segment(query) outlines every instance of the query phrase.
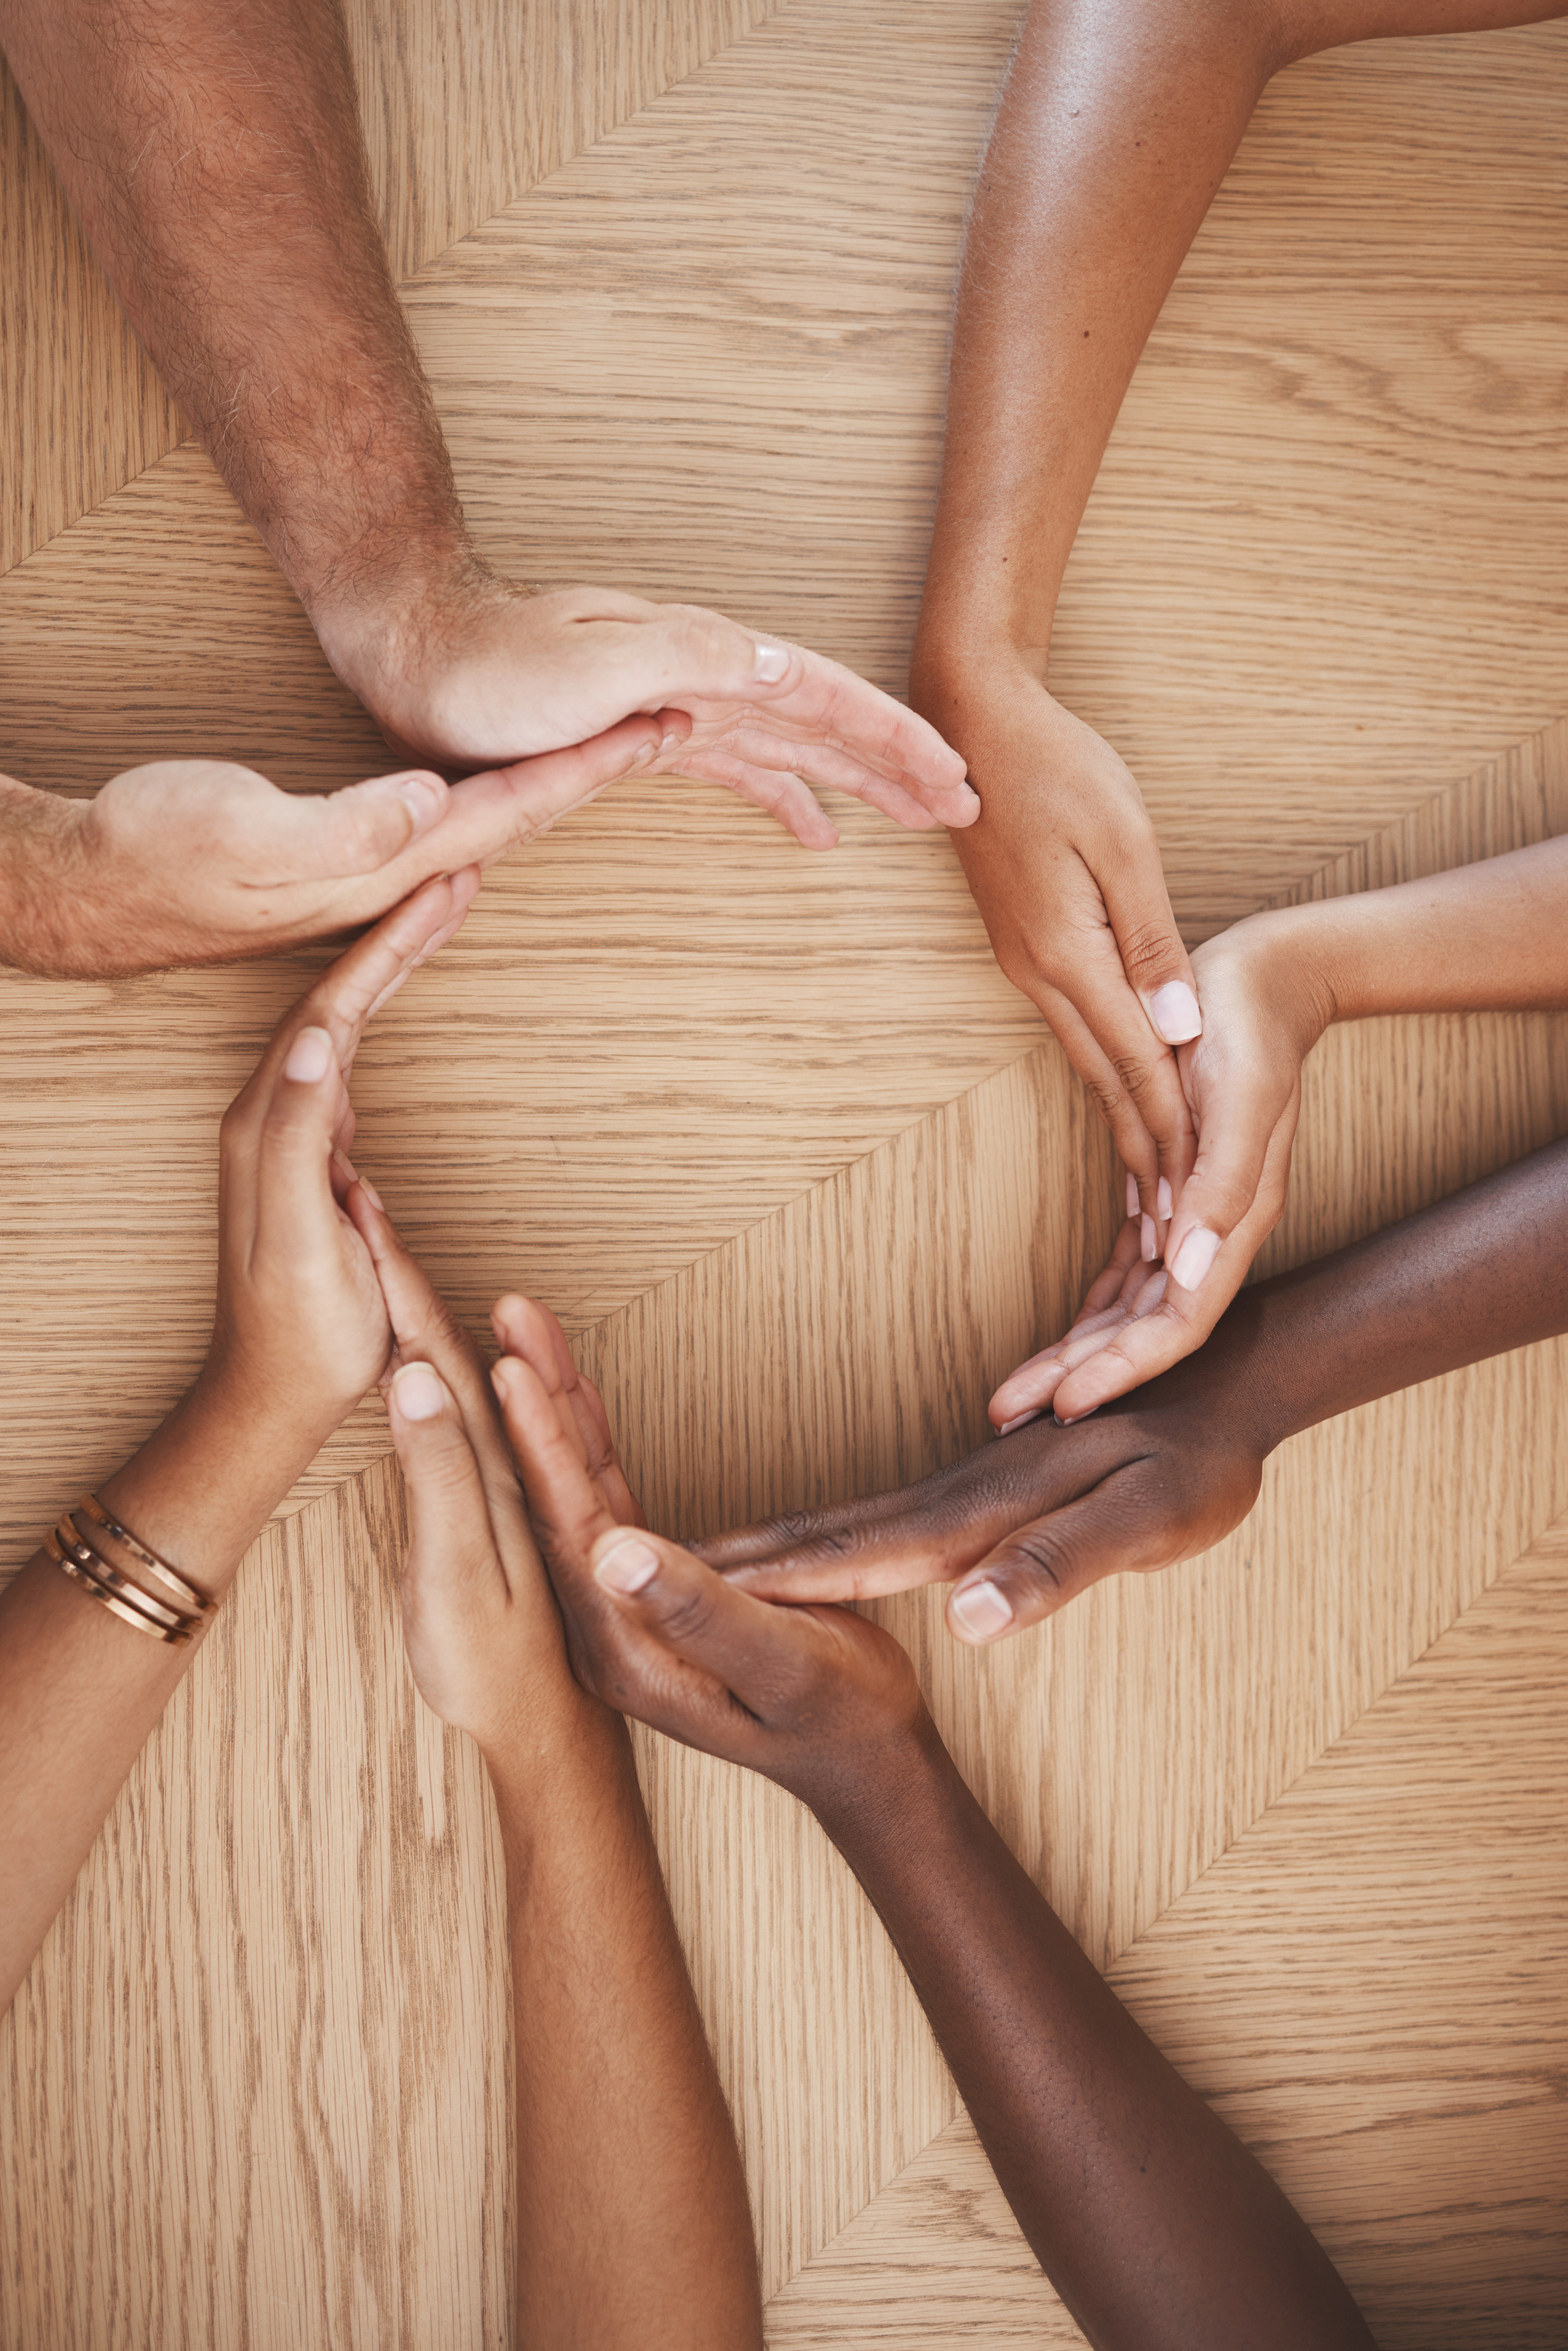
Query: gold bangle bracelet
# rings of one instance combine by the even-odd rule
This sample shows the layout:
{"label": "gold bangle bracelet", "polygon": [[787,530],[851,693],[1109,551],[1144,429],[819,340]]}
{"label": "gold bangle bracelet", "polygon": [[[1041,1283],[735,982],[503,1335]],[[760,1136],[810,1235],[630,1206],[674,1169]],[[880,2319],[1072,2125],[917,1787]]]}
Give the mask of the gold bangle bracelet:
{"label": "gold bangle bracelet", "polygon": [[110,1612],[159,1641],[171,1645],[179,1645],[188,1642],[191,1636],[190,1628],[166,1630],[138,1611],[127,1605],[64,1554],[52,1531],[46,1537],[45,1547],[64,1573],[78,1584]]}
{"label": "gold bangle bracelet", "polygon": [[97,1546],[83,1539],[68,1516],[61,1519],[53,1531],[55,1541],[65,1555],[89,1576],[160,1625],[175,1631],[188,1631],[193,1620],[187,1613],[176,1610],[142,1589],[108,1560]]}
{"label": "gold bangle bracelet", "polygon": [[147,1547],[104,1508],[96,1496],[88,1493],[75,1507],[73,1516],[89,1520],[105,1531],[167,1591],[182,1610],[199,1620],[211,1614],[216,1604],[199,1593],[169,1563]]}

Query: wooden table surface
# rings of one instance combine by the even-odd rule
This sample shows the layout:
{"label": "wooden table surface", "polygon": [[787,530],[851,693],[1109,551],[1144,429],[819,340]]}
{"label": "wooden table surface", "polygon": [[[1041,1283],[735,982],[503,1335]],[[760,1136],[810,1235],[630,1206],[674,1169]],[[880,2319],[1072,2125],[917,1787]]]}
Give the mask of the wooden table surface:
{"label": "wooden table surface", "polygon": [[[1568,1649],[1568,1343],[1552,1343],[1381,1402],[1285,1447],[1248,1524],[1201,1561],[1098,1588],[1051,1625],[983,1656],[949,1643],[933,1594],[877,1608],[913,1648],[943,1731],[1015,1848],[1150,2029],[1276,2171],[1343,2266],[1385,2347],[1561,2346],[1567,2320],[1558,1692]],[[993,1380],[1073,1305],[1116,1217],[1110,1150],[1052,1040],[998,974],[949,845],[837,805],[844,845],[819,861],[712,787],[623,786],[494,872],[462,937],[401,995],[360,1056],[358,1158],[466,1317],[515,1284],[555,1304],[604,1389],[653,1518],[689,1530],[917,1474],[978,1439]],[[1374,885],[1567,830],[1565,26],[1335,52],[1273,85],[1162,318],[1119,423],[1069,572],[1052,683],[1126,754],[1150,800],[1189,938],[1263,904]],[[415,1699],[395,1629],[402,1504],[379,1406],[340,1432],[260,1544],[0,2031],[0,2341],[36,2350],[509,2344],[507,1969],[498,1842],[477,1756]],[[350,26],[386,232],[480,539],[515,571],[710,601],[902,686],[936,478],[953,271],[967,194],[1019,13],[1014,0],[350,1]],[[0,768],[78,792],[152,755],[238,757],[301,789],[378,772],[385,755],[120,322],[7,82],[0,92]],[[1079,2341],[1007,2214],[884,1935],[811,1821],[771,1787],[647,1737],[639,1749],[677,1914],[745,2147],[775,2345],[936,2350]],[[211,1298],[216,1117],[319,954],[123,983],[4,982],[4,1565],[157,1422],[200,1361]],[[1568,1027],[1547,1016],[1373,1021],[1331,1034],[1311,1062],[1289,1208],[1264,1266],[1300,1262],[1568,1131]]]}

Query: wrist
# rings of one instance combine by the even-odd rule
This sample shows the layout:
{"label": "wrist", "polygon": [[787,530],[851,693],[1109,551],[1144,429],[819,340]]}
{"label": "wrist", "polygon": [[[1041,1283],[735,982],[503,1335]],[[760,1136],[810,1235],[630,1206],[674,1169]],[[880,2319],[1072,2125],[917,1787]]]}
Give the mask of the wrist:
{"label": "wrist", "polygon": [[909,1719],[888,1725],[883,1736],[825,1755],[808,1775],[792,1775],[782,1782],[804,1803],[862,1882],[897,1855],[949,1782],[959,1779],[956,1767],[923,1703]]}

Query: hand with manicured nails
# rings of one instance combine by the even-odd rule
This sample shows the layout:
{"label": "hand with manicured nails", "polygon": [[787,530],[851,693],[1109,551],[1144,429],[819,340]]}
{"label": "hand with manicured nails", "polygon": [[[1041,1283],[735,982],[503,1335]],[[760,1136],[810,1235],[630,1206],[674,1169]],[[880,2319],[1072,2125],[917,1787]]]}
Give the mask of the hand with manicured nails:
{"label": "hand with manicured nails", "polygon": [[1134,779],[1113,747],[1052,698],[1027,662],[999,655],[965,667],[960,685],[950,684],[951,664],[933,658],[915,674],[916,702],[962,752],[982,797],[982,815],[955,842],[1002,971],[1042,1012],[1109,1127],[1146,1214],[1163,1222],[1191,1166],[1194,1134],[1174,1050],[1198,1034],[1201,1020],[1191,966],[1176,927],[1153,828]]}
{"label": "hand with manicured nails", "polygon": [[1154,1221],[1138,1214],[1129,1177],[1128,1221],[1068,1332],[1012,1373],[990,1400],[989,1417],[1000,1432],[1051,1405],[1061,1423],[1076,1420],[1166,1371],[1204,1343],[1239,1290],[1258,1251],[1282,1213],[1301,1100],[1301,1067],[1334,1013],[1332,997],[1305,959],[1289,951],[1276,917],[1253,917],[1197,948],[1193,960],[1204,1012],[1204,1033],[1177,1056],[1196,1132],[1196,1157],[1174,1211],[1162,1186],[1163,1241]]}
{"label": "hand with manicured nails", "polygon": [[913,830],[972,824],[980,807],[958,758],[927,722],[841,665],[800,646],[758,634],[708,609],[687,604],[658,604],[610,589],[572,586],[533,594],[465,559],[456,578],[423,586],[411,604],[312,608],[328,656],[400,749],[443,765],[494,766],[581,741],[642,711],[676,711],[681,725],[643,770],[720,782],[775,816],[808,848],[828,849],[838,836],[810,787],[841,789]]}
{"label": "hand with manicured nails", "polygon": [[376,919],[433,876],[487,863],[510,847],[532,839],[626,773],[648,771],[689,729],[682,713],[632,718],[591,740],[449,785],[428,770],[390,775],[325,795],[284,793],[255,771],[225,762],[186,760],[151,764],[117,776],[91,799],[74,800],[0,777],[0,961],[50,977],[109,977],[261,956]]}
{"label": "hand with manicured nails", "polygon": [[352,1217],[361,1186],[349,1156],[355,1124],[347,1085],[366,1022],[458,928],[479,883],[473,868],[430,882],[336,961],[281,1021],[256,1071],[226,1112],[221,1126],[219,1270],[213,1343],[198,1387],[248,1405],[259,1423],[291,1429],[309,1455],[381,1376],[388,1361],[392,1333],[372,1260]]}

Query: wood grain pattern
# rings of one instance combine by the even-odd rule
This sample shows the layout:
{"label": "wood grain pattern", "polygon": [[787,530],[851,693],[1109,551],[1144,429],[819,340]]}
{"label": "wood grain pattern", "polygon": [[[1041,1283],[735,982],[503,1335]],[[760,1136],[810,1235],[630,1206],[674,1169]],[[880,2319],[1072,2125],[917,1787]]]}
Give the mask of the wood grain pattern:
{"label": "wood grain pattern", "polygon": [[[1468,2351],[1552,2351],[1568,2312],[1568,2119],[1562,2093],[1561,1895],[1564,1866],[1564,1754],[1553,1684],[1568,1662],[1568,1524],[1559,1522],[1492,1584],[1111,1969],[1112,1978],[1147,2029],[1275,2173],[1320,2231],[1384,2346]],[[768,2307],[769,2351],[943,2350],[978,2339],[996,2346],[1078,2346],[1083,2339],[1033,2262],[966,2116],[960,2115]]]}
{"label": "wood grain pattern", "polygon": [[[915,1475],[980,1438],[989,1385],[1076,1301],[1116,1215],[1107,1143],[1033,1014],[997,974],[950,849],[840,805],[845,846],[818,862],[716,790],[623,787],[494,872],[461,940],[402,996],[361,1057],[359,1157],[465,1316],[520,1283],[564,1312],[657,1518],[686,1530]],[[1535,1762],[1559,1635],[1480,1616],[1479,1596],[1565,1508],[1561,1341],[1385,1401],[1285,1447],[1249,1522],[1203,1561],[1100,1588],[1051,1627],[981,1659],[946,1641],[931,1594],[886,1604],[966,1772],[1074,1930],[1291,2178],[1374,2288],[1385,2340],[1481,2345],[1544,2342],[1539,2071],[1552,2018],[1534,1968],[1534,1877],[1474,1874],[1506,1833],[1536,1835]],[[1568,26],[1317,58],[1272,89],[1168,307],[1114,437],[1063,599],[1056,683],[1127,752],[1148,789],[1189,933],[1268,901],[1369,886],[1564,830],[1560,78]],[[510,2340],[506,1972],[498,1850],[478,1763],[413,1699],[394,1627],[401,1514],[379,1406],[355,1416],[292,1498],[136,1772],[0,2037],[0,2338],[50,2351],[177,2345],[455,2346]],[[350,0],[378,195],[481,535],[521,571],[706,596],[901,682],[935,485],[952,261],[1017,0],[789,0],[502,10],[494,0]],[[146,757],[221,753],[308,789],[378,770],[386,757],[203,457],[146,437],[145,384],[8,99],[0,307],[8,475],[0,767],[72,792]],[[747,2152],[777,2342],[1051,2341],[1038,2283],[963,2142],[949,2081],[882,1931],[810,1821],[772,1789],[647,1738],[639,1750],[681,1928]],[[199,1359],[210,1292],[215,1119],[316,957],[98,987],[4,978],[5,1564],[59,1504],[155,1423]],[[1264,1264],[1299,1262],[1568,1130],[1568,1046],[1560,1019],[1365,1022],[1312,1057],[1291,1200]],[[1478,2012],[1474,2077],[1424,2040],[1375,1962],[1384,1933],[1442,2001],[1480,1949],[1521,2001]],[[1401,1678],[1458,1621],[1440,1708],[1487,1800],[1422,1804],[1435,1703]],[[1375,1946],[1346,1971],[1328,1851]],[[1452,2155],[1428,2082],[1460,2117],[1469,2210],[1444,2207]],[[1282,2014],[1305,1969],[1323,1991],[1301,2032]]]}

